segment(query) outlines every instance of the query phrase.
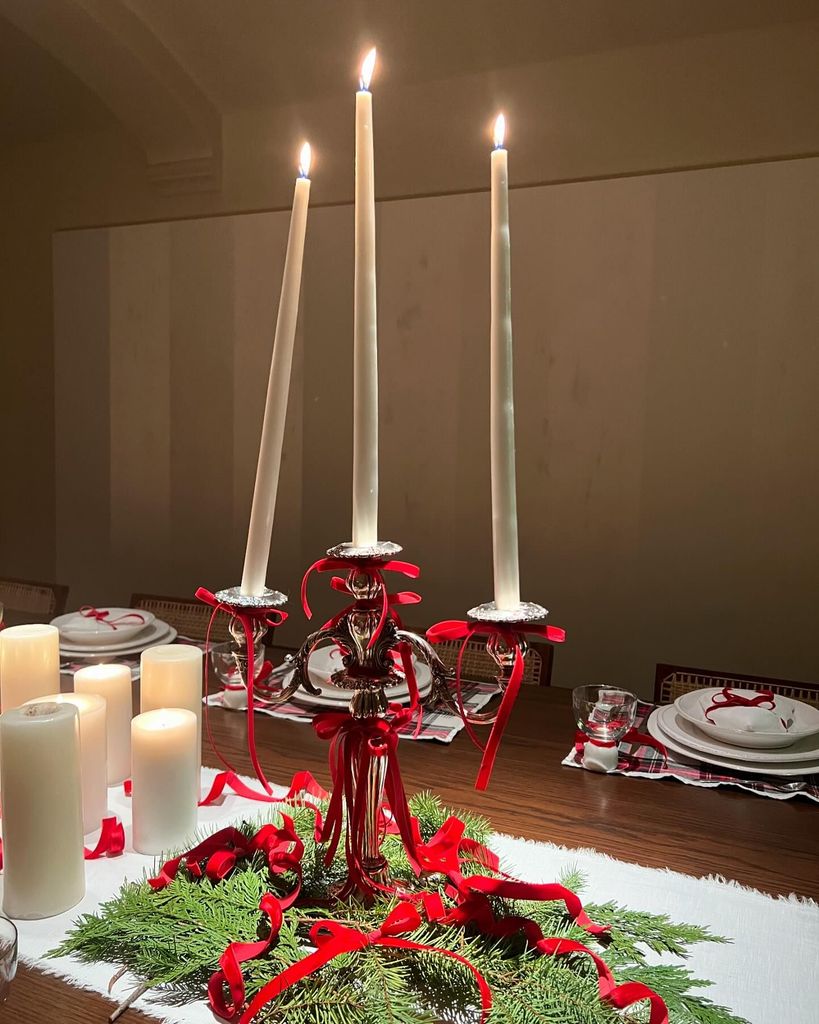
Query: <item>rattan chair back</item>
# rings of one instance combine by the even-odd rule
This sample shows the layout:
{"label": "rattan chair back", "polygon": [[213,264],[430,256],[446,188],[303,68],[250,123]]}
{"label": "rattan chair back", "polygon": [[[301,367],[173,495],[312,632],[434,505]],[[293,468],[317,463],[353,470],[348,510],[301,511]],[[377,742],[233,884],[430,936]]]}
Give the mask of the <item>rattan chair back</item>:
{"label": "rattan chair back", "polygon": [[[466,644],[462,660],[462,679],[481,682],[494,682],[498,672],[497,665],[486,651],[486,641],[479,639],[469,639]],[[523,684],[550,686],[553,655],[553,649],[550,644],[529,643],[529,650],[524,662]],[[443,641],[435,645],[435,650],[449,669],[455,668],[462,641]]]}
{"label": "rattan chair back", "polygon": [[59,584],[9,578],[1,578],[0,583],[0,604],[4,609],[3,620],[6,625],[10,625],[37,622],[48,622],[65,611],[69,588]]}
{"label": "rattan chair back", "polygon": [[819,707],[819,684],[815,683],[793,681],[663,664],[657,664],[655,676],[654,702],[658,704],[669,704],[685,693],[704,688],[721,688],[762,690],[768,689],[775,693]]}
{"label": "rattan chair back", "polygon": [[[213,611],[210,607],[195,599],[137,593],[132,595],[130,607],[149,611],[176,629],[180,636],[194,640],[202,641],[206,640],[208,625]],[[210,635],[212,642],[221,643],[230,639],[227,615],[219,613],[215,618]]]}

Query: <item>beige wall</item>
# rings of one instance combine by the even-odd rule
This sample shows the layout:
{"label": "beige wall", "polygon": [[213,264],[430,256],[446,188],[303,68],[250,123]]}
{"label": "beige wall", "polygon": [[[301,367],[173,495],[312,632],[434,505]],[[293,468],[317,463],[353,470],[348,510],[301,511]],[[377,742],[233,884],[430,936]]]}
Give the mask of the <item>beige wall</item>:
{"label": "beige wall", "polygon": [[[646,679],[659,658],[816,678],[808,637],[817,562],[809,509],[816,485],[812,392],[815,388],[816,159],[793,159],[819,153],[817,22],[695,38],[408,86],[391,83],[386,59],[378,90],[378,192],[381,197],[453,193],[450,197],[383,203],[379,215],[383,392],[399,367],[409,378],[409,389],[384,408],[383,526],[424,563],[427,618],[457,613],[489,593],[488,496],[481,457],[487,434],[481,404],[486,374],[485,206],[486,148],[479,131],[499,104],[508,111],[516,183],[602,179],[514,191],[513,204],[521,523],[527,590],[550,605],[573,639],[558,661],[560,683],[604,675]],[[349,449],[345,387],[339,431],[330,425],[334,380],[349,381],[352,148],[350,96],[284,108],[224,111],[222,191],[167,198],[148,185],[142,151],[124,129],[49,139],[2,152],[0,307],[4,481],[0,511],[0,565],[9,575],[60,577],[81,597],[141,589],[183,590],[202,579],[198,550],[208,547],[210,575],[237,575],[253,467],[240,457],[257,427],[285,230],[280,214],[171,224],[180,218],[284,207],[289,200],[295,144],[308,133],[318,149],[301,328],[306,385],[298,374],[288,428],[287,486],[273,544],[287,579],[348,528],[346,458],[330,459],[325,448]],[[195,418],[196,400],[227,396],[232,414],[217,434]],[[137,231],[73,233],[69,228],[155,221]],[[431,480],[433,506],[406,482],[407,474]],[[241,377],[250,371],[258,389],[242,409]],[[201,486],[211,513],[194,513],[190,498]],[[388,463],[388,448],[406,453],[406,470]],[[56,388],[52,301],[58,310]],[[58,272],[51,292],[51,235]],[[73,476],[78,458],[92,478]],[[656,173],[706,165],[713,170]]]}
{"label": "beige wall", "polygon": [[[517,190],[512,200],[522,572],[524,596],[546,603],[571,637],[559,656],[557,683],[607,678],[646,689],[656,661],[678,661],[800,677],[816,672],[811,636],[812,600],[819,583],[819,550],[812,518],[819,496],[815,464],[819,362],[814,333],[819,311],[815,282],[819,159]],[[287,214],[255,214],[172,224],[60,233],[55,248],[58,422],[58,571],[77,585],[77,599],[126,599],[131,588],[191,592],[196,585],[224,586],[238,580]],[[379,209],[380,346],[382,391],[382,536],[399,540],[423,569],[421,622],[458,614],[491,595],[488,453],[487,196],[473,194],[382,203]],[[288,420],[287,454],[270,580],[295,596],[302,570],[330,544],[349,538],[352,214],[345,206],[311,211],[297,368]],[[295,605],[285,636],[295,641],[306,629]],[[316,609],[329,612],[333,597],[320,596]]]}

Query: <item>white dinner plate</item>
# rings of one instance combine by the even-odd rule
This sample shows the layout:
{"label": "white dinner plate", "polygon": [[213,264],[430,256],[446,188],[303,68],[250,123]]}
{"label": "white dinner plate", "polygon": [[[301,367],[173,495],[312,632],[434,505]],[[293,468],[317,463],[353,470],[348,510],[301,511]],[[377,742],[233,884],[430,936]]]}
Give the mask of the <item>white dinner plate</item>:
{"label": "white dinner plate", "polygon": [[[679,717],[692,724],[705,736],[720,743],[753,751],[791,748],[800,741],[813,737],[819,746],[819,709],[800,701],[774,694],[774,710],[765,707],[721,706],[718,700],[708,719],[704,714],[723,691],[718,688],[707,688],[683,694],[673,702]],[[730,691],[743,698],[759,697],[758,691],[737,689]]]}
{"label": "white dinner plate", "polygon": [[[648,720],[647,727],[649,734],[660,741],[669,749],[690,759],[710,765],[724,768],[742,774],[748,774],[787,777],[795,777],[815,774],[819,773],[819,758],[783,763],[776,763],[742,760],[733,757],[703,753],[676,738],[677,732],[673,725],[674,735],[667,731],[664,724],[668,718],[667,711],[675,712],[672,704],[654,709]],[[692,733],[697,731],[688,723],[684,723],[691,729]]]}
{"label": "white dinner plate", "polygon": [[177,637],[177,631],[161,620],[156,620],[151,626],[130,641],[107,645],[97,645],[92,648],[72,644],[60,643],[59,647],[61,656],[74,657],[89,657],[101,655],[138,653],[150,646],[172,642]]}
{"label": "white dinner plate", "polygon": [[769,750],[754,750],[737,747],[706,735],[680,715],[674,705],[667,705],[660,709],[663,713],[660,719],[661,726],[668,735],[690,748],[710,756],[725,757],[741,762],[777,765],[792,762],[800,762],[819,759],[819,736],[798,741],[785,749]]}
{"label": "white dinner plate", "polygon": [[95,647],[134,641],[140,634],[154,623],[156,616],[151,612],[134,609],[115,607],[102,607],[99,611],[108,613],[107,618],[101,621],[77,611],[59,616],[50,621],[59,629],[61,641],[71,646]]}

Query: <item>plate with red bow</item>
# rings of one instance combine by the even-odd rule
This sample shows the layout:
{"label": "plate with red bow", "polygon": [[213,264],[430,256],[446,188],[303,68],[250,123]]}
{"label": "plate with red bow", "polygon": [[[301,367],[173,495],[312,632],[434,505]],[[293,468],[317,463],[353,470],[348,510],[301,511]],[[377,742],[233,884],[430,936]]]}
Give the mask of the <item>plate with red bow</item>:
{"label": "plate with red bow", "polygon": [[706,736],[731,746],[755,750],[790,748],[796,743],[819,735],[819,709],[807,704],[768,690],[736,689],[726,686],[722,688],[708,688],[685,693],[675,701],[674,705],[679,715]]}

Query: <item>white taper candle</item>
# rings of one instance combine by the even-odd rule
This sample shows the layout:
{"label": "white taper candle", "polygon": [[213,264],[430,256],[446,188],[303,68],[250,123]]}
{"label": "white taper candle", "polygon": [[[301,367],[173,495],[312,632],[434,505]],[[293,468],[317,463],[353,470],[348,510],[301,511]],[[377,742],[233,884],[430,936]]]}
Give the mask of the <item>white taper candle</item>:
{"label": "white taper candle", "polygon": [[300,155],[300,176],[296,179],[274,343],[267,392],[241,587],[242,594],[261,595],[265,587],[281,462],[294,343],[298,314],[310,186],[309,170],[311,157],[310,146],[305,142]]}
{"label": "white taper candle", "polygon": [[491,155],[491,476],[495,605],[507,610],[520,604],[517,507],[516,502],[513,357],[511,312],[510,236],[509,227],[507,150],[503,148],[505,120],[501,113],[495,124],[495,148]]}
{"label": "white taper candle", "polygon": [[369,87],[377,53],[373,48],[365,58],[361,68],[360,89],[356,95],[355,144],[355,260],[354,293],[354,409],[352,542],[356,545],[372,545],[378,540],[378,375],[377,350],[376,249],[372,94]]}

